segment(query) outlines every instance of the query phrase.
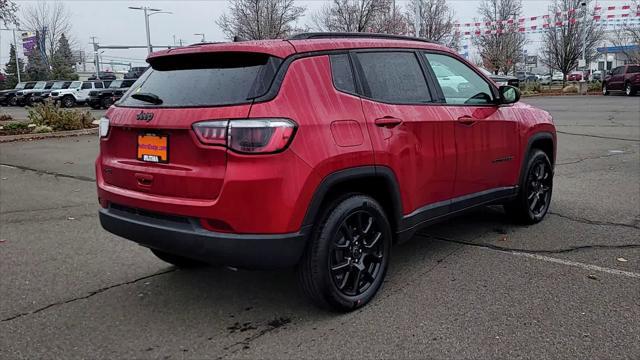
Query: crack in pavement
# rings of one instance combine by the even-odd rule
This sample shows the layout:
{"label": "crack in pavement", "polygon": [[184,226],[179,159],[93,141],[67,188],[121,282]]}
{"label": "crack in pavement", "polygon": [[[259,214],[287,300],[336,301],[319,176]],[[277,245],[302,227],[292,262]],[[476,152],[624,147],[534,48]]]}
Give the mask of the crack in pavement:
{"label": "crack in pavement", "polygon": [[93,182],[97,181],[93,178],[87,177],[79,175],[72,175],[54,172],[45,170],[41,170],[20,165],[9,164],[5,163],[0,163],[0,166],[3,166],[11,168],[34,172],[38,174],[50,175],[58,177],[68,178],[82,181]]}
{"label": "crack in pavement", "polygon": [[607,139],[623,141],[640,142],[640,139],[633,139],[623,138],[613,137],[598,135],[585,134],[568,132],[556,130],[558,131],[555,132],[568,135],[581,136],[597,138]]}
{"label": "crack in pavement", "polygon": [[63,305],[77,301],[86,299],[111,289],[126,285],[133,284],[137,282],[157,276],[177,271],[177,268],[171,268],[171,269],[164,271],[145,276],[129,281],[115,284],[108,286],[89,292],[89,294],[62,301],[56,302],[37,309],[32,311],[17,314],[4,319],[0,320],[0,322],[5,322],[10,321],[26,316],[32,315],[43,311],[51,308]]}
{"label": "crack in pavement", "polygon": [[605,245],[599,244],[576,246],[558,249],[551,249],[549,250],[545,249],[533,250],[518,248],[514,248],[496,245],[489,243],[479,243],[463,240],[452,239],[440,236],[421,233],[416,234],[425,238],[464,245],[490,249],[505,252],[517,252],[531,254],[559,254],[583,250],[606,249],[631,249],[640,248],[640,244]]}
{"label": "crack in pavement", "polygon": [[[404,290],[416,281],[424,278],[425,275],[433,271],[447,259],[463,247],[462,245],[456,247],[445,255],[435,260],[433,265],[412,277],[403,281],[401,286],[394,290],[387,289],[376,296],[376,301],[349,314],[355,316],[359,313],[374,307],[381,306],[383,300],[387,299],[395,295]],[[226,353],[218,357],[217,360],[233,355],[249,347],[252,342],[267,334],[268,334],[280,327],[269,327],[271,328],[264,329],[253,335],[248,337],[241,341],[238,341],[227,346],[224,349]],[[332,330],[321,331],[320,337]]]}
{"label": "crack in pavement", "polygon": [[585,219],[585,218],[574,217],[550,211],[547,213],[549,214],[563,218],[573,221],[582,223],[590,225],[607,226],[615,226],[626,227],[636,229],[640,229],[640,225],[636,224],[624,223],[609,222],[594,220]]}
{"label": "crack in pavement", "polygon": [[605,155],[581,158],[577,160],[559,163],[556,164],[556,166],[568,165],[573,164],[579,163],[588,160],[593,160],[611,157],[623,155],[635,154],[639,154],[638,153],[630,151],[622,150],[624,152],[618,153],[613,153]]}

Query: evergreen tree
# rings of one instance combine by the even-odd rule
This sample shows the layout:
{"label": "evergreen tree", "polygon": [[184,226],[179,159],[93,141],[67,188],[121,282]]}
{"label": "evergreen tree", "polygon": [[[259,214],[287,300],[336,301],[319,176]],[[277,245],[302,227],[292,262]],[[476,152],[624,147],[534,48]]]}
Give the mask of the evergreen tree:
{"label": "evergreen tree", "polygon": [[[6,75],[5,86],[7,88],[14,88],[18,81],[17,73],[16,68],[16,48],[12,43],[10,46],[10,54],[9,61],[5,65],[4,71]],[[24,76],[24,64],[21,58],[18,62],[20,67],[21,72],[21,76]]]}
{"label": "evergreen tree", "polygon": [[43,49],[41,45],[41,41],[39,33],[37,31],[36,36],[36,45],[27,56],[27,65],[25,70],[26,74],[26,78],[31,81],[48,80],[50,77],[50,70],[47,64],[46,59],[43,55]]}
{"label": "evergreen tree", "polygon": [[68,41],[65,35],[62,34],[52,58],[52,69],[51,78],[59,80],[78,80],[78,75],[75,71],[73,66],[74,64],[72,52]]}

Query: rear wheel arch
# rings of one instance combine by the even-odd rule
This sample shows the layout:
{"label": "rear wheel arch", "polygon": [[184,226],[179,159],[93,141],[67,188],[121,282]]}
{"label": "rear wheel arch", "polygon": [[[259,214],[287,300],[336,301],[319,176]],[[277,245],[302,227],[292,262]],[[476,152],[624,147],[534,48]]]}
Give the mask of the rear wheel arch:
{"label": "rear wheel arch", "polygon": [[323,208],[342,195],[350,193],[358,193],[370,196],[381,204],[391,224],[393,231],[397,231],[402,215],[402,207],[398,183],[394,173],[390,168],[382,166],[362,166],[337,171],[326,176],[317,187],[308,208],[302,226],[312,225],[321,213]]}

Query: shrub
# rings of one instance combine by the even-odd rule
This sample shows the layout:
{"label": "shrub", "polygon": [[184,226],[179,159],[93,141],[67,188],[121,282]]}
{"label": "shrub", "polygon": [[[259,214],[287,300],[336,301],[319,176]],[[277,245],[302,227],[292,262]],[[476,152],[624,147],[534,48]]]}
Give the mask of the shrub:
{"label": "shrub", "polygon": [[45,102],[28,109],[28,116],[29,120],[38,126],[46,126],[55,131],[71,130],[75,130],[92,127],[93,118],[89,112],[83,112],[76,110],[68,109],[62,109],[49,102]]}
{"label": "shrub", "polygon": [[600,91],[602,87],[602,85],[600,81],[596,81],[589,83],[588,91]]}
{"label": "shrub", "polygon": [[13,122],[15,123],[10,123],[3,126],[3,130],[9,130],[7,131],[14,130],[24,130],[28,129],[28,124],[20,122]]}
{"label": "shrub", "polygon": [[33,130],[32,132],[35,133],[48,133],[53,131],[52,127],[40,125],[42,126],[36,126]]}
{"label": "shrub", "polygon": [[7,114],[0,114],[0,121],[9,121],[13,120],[12,116]]}

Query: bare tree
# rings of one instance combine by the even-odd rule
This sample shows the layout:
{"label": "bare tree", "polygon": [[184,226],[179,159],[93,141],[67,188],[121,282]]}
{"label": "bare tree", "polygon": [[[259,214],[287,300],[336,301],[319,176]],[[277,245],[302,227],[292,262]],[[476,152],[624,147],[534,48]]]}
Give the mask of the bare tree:
{"label": "bare tree", "polygon": [[63,3],[58,1],[52,2],[39,1],[24,7],[22,17],[23,27],[26,27],[29,31],[37,32],[44,38],[45,52],[49,62],[52,60],[61,36],[72,32],[72,27],[71,16],[68,10]]}
{"label": "bare tree", "polygon": [[320,11],[313,15],[313,20],[317,28],[322,31],[339,32],[365,32],[399,34],[405,34],[408,32],[407,21],[404,15],[400,9],[393,0],[332,0],[329,4],[325,5]]}
{"label": "bare tree", "polygon": [[[407,6],[406,13],[406,17],[413,31],[416,36],[430,41],[437,42],[457,50],[459,47],[460,35],[455,33],[454,24],[454,11],[450,8],[445,0],[410,0]],[[420,30],[416,34],[416,29]]]}
{"label": "bare tree", "polygon": [[295,27],[296,21],[303,16],[306,9],[305,7],[295,6],[294,0],[232,0],[231,2],[229,14],[222,15],[216,22],[229,39],[236,37],[251,40],[272,39],[286,37],[300,30]]}
{"label": "bare tree", "polygon": [[[620,48],[622,52],[631,63],[640,63],[640,26],[636,25],[631,25],[627,23],[623,23],[623,25],[615,30],[611,39],[613,45]],[[640,0],[634,0],[632,3],[632,10],[640,9]]]}
{"label": "bare tree", "polygon": [[492,33],[479,35],[473,38],[473,42],[478,48],[485,66],[496,73],[502,72],[506,74],[513,67],[520,57],[522,53],[522,49],[526,41],[524,34],[517,32],[517,21],[508,22],[509,19],[515,19],[519,17],[522,9],[521,0],[483,0],[478,10],[483,21],[490,24],[485,28]]}
{"label": "bare tree", "polygon": [[18,10],[18,6],[13,1],[9,0],[0,0],[0,20],[5,26],[9,26],[11,24],[18,25],[18,20],[16,14]]}
{"label": "bare tree", "polygon": [[[578,66],[578,60],[582,58],[583,44],[586,44],[585,51],[587,63],[593,60],[597,55],[596,51],[597,45],[604,38],[604,30],[596,25],[593,15],[593,10],[589,11],[591,0],[554,0],[549,10],[552,15],[562,11],[562,18],[556,17],[555,22],[562,24],[550,27],[544,32],[541,61],[548,66],[563,73],[563,85],[567,74]],[[580,8],[582,3],[586,3],[582,11],[588,11],[585,21],[584,13],[574,10]],[[583,43],[583,37],[587,41]]]}

